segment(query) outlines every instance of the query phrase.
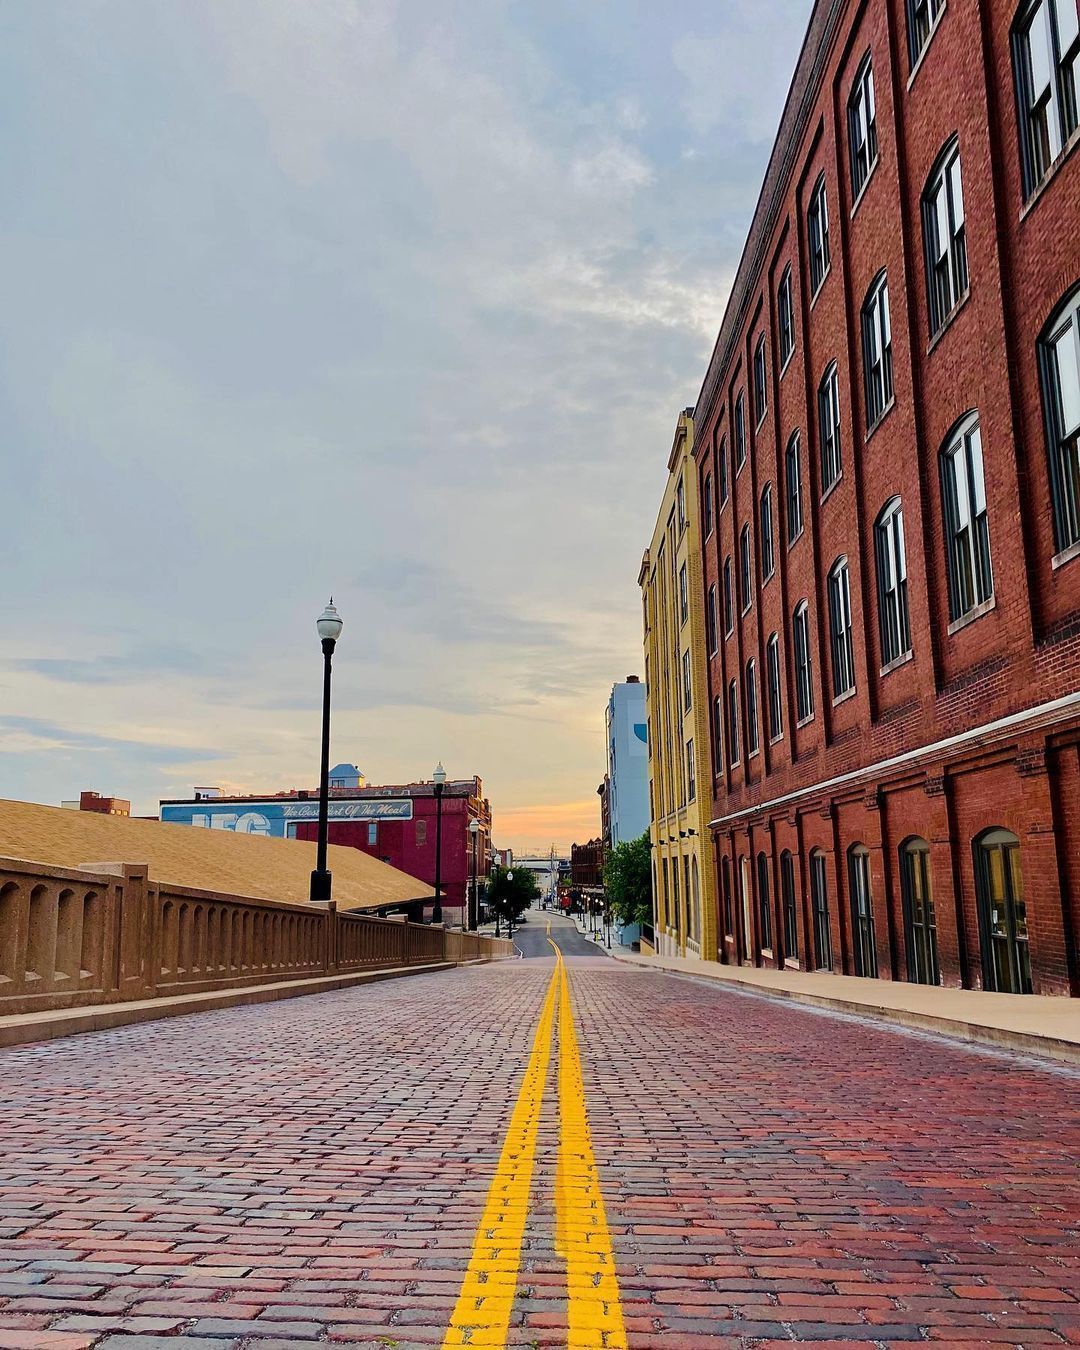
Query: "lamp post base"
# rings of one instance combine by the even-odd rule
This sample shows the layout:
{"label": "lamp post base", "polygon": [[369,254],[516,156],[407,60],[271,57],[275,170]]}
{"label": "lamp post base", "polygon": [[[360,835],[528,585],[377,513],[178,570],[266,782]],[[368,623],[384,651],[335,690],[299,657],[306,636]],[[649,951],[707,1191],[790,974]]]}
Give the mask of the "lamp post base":
{"label": "lamp post base", "polygon": [[309,898],[312,903],[325,903],[331,899],[332,887],[332,877],[329,870],[321,871],[317,869],[311,873]]}
{"label": "lamp post base", "polygon": [[433,906],[431,922],[434,925],[441,925],[443,922],[442,906],[437,903]]}

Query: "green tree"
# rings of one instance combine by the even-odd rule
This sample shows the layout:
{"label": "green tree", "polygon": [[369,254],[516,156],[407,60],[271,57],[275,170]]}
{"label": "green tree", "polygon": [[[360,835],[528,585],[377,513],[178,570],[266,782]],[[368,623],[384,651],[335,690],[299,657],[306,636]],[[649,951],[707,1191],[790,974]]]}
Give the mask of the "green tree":
{"label": "green tree", "polygon": [[651,873],[651,856],[649,835],[646,831],[640,838],[618,844],[606,857],[603,872],[605,889],[613,911],[623,924],[652,922]]}
{"label": "green tree", "polygon": [[535,877],[531,870],[523,868],[506,868],[497,865],[492,871],[487,884],[486,901],[502,920],[516,923],[539,895],[539,888]]}

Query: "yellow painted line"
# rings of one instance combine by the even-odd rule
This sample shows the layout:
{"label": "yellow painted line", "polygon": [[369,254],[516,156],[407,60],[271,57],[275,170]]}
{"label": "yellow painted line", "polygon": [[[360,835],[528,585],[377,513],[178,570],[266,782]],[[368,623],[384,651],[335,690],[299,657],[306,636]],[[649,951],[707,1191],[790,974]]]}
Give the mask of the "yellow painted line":
{"label": "yellow painted line", "polygon": [[534,1167],[538,1127],[545,1084],[550,1064],[552,1034],[561,967],[558,962],[545,996],[532,1049],[486,1201],[463,1282],[443,1346],[505,1347],[517,1284]]}
{"label": "yellow painted line", "polygon": [[569,994],[569,982],[561,952],[557,952],[556,974],[559,979],[559,1097],[560,1139],[556,1194],[556,1248],[567,1263],[568,1327],[567,1350],[602,1347],[606,1350],[626,1350],[627,1342],[612,1245],[589,1128],[582,1068]]}

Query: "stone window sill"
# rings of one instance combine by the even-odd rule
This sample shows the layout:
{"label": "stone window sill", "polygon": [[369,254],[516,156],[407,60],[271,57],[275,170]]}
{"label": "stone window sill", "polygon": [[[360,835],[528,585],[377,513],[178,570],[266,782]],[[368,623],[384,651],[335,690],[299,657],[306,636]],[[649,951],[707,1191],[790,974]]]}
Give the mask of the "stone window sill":
{"label": "stone window sill", "polygon": [[810,311],[812,312],[831,272],[831,257],[829,262],[816,289],[813,291],[810,304]]}
{"label": "stone window sill", "polygon": [[852,687],[838,695],[831,701],[834,708],[855,697],[856,692],[856,688]]}
{"label": "stone window sill", "polygon": [[947,5],[943,4],[934,21],[924,44],[912,68],[907,81],[907,89],[910,91],[917,75],[923,64],[938,28],[947,9]]}
{"label": "stone window sill", "polygon": [[828,499],[837,489],[843,480],[843,471],[841,470],[837,476],[821,496],[819,504],[823,506]]}
{"label": "stone window sill", "polygon": [[948,635],[951,636],[991,611],[996,607],[996,595],[991,595],[987,600],[977,605],[971,610],[950,623],[947,630]]}
{"label": "stone window sill", "polygon": [[869,167],[863,183],[853,201],[849,215],[849,219],[854,219],[856,213],[866,193],[880,161],[880,153],[877,153],[873,162]]}
{"label": "stone window sill", "polygon": [[1052,570],[1056,570],[1064,566],[1071,561],[1080,556],[1080,539],[1054,556],[1052,560]]}
{"label": "stone window sill", "polygon": [[1067,142],[1040,182],[1036,186],[1022,207],[1018,220],[1022,223],[1039,202],[1051,183],[1055,180],[1063,166],[1072,155],[1080,141],[1080,126],[1072,134]]}
{"label": "stone window sill", "polygon": [[885,664],[880,668],[879,675],[883,677],[913,660],[913,650],[908,650],[892,660]]}
{"label": "stone window sill", "polygon": [[893,393],[878,415],[874,422],[868,428],[864,437],[864,448],[868,445],[871,439],[890,414],[896,404],[895,393]]}
{"label": "stone window sill", "polygon": [[936,348],[943,339],[952,326],[957,317],[967,304],[970,297],[970,286],[957,301],[944,319],[939,329],[932,335],[925,354],[929,356]]}
{"label": "stone window sill", "polygon": [[805,717],[797,721],[796,725],[796,729],[801,729],[807,726],[813,722],[816,715],[812,712]]}

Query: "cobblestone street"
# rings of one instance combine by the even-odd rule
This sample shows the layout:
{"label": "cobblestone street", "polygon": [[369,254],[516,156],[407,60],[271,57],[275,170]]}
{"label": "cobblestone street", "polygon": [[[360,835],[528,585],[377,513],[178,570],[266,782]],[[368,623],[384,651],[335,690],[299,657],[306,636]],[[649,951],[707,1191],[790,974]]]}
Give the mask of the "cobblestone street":
{"label": "cobblestone street", "polygon": [[[0,1347],[115,1350],[302,1347],[316,1341],[375,1347],[439,1346],[447,1335],[556,964],[548,957],[406,979],[282,1003],[195,1015],[4,1052],[0,1145]],[[552,1053],[538,1110],[535,1165],[506,1344],[529,1346],[767,1346],[801,1340],[838,1347],[910,1343],[1080,1344],[1080,1126],[1075,1073],[623,966],[599,956],[566,961],[589,1128],[617,1270],[624,1332],[569,1338],[565,1236],[557,1242],[560,1151],[559,1057]],[[466,1334],[453,1344],[493,1344]]]}

